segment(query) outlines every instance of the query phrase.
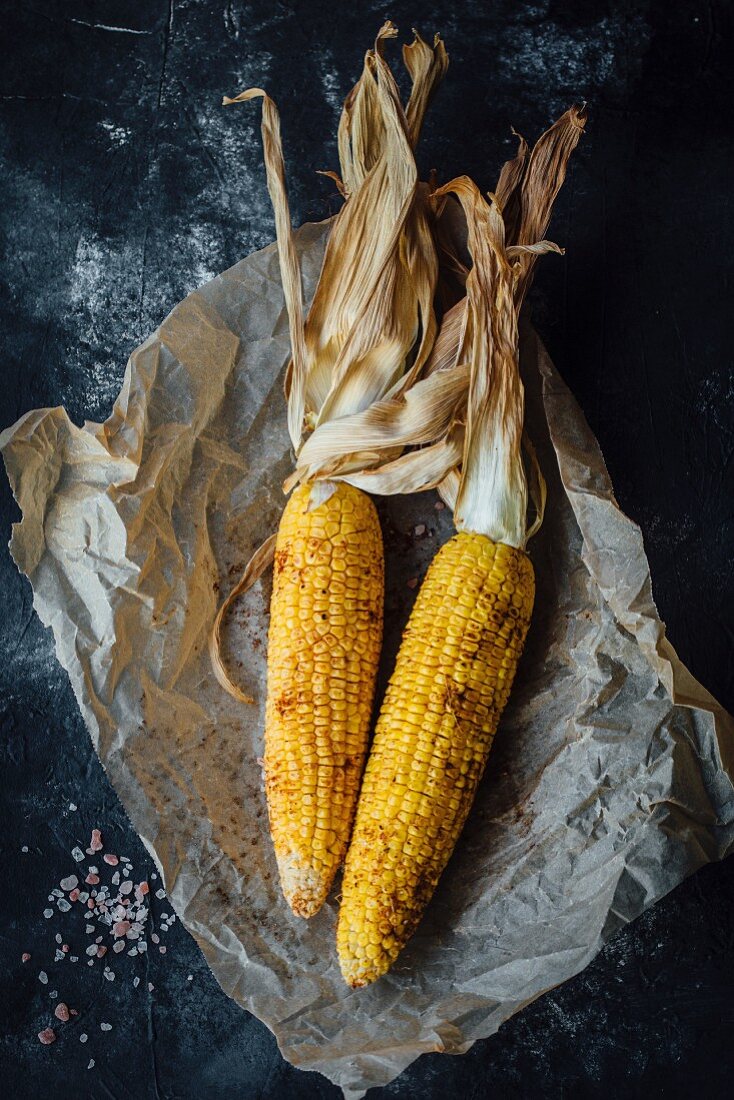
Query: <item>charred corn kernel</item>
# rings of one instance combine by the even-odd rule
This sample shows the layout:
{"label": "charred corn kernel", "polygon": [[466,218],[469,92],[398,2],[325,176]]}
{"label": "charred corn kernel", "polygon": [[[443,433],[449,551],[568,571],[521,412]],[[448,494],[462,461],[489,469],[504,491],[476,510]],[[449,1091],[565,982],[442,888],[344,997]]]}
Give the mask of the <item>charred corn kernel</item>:
{"label": "charred corn kernel", "polygon": [[[460,532],[439,551],[427,574],[410,617],[381,710],[359,800],[353,836],[346,859],[337,934],[339,961],[345,979],[353,988],[365,985],[386,973],[413,932],[451,854],[472,803],[515,672],[529,624],[534,597],[534,569],[525,553],[477,534]],[[403,761],[407,750],[411,763],[407,788]],[[407,721],[419,708],[419,724]],[[363,940],[380,947],[366,952]],[[455,589],[463,595],[458,599],[449,593]]]}
{"label": "charred corn kernel", "polygon": [[[293,493],[283,513],[276,544],[269,638],[265,742],[265,774],[270,826],[284,895],[296,915],[312,916],[323,903],[346,850],[366,751],[376,671],[381,642],[383,609],[383,557],[381,533],[374,506],[366,493],[341,483],[329,499],[309,512],[310,486],[300,486]],[[357,627],[354,618],[344,614],[346,592],[363,611]],[[352,572],[347,571],[347,557],[356,564]],[[344,580],[334,585],[335,570]]]}

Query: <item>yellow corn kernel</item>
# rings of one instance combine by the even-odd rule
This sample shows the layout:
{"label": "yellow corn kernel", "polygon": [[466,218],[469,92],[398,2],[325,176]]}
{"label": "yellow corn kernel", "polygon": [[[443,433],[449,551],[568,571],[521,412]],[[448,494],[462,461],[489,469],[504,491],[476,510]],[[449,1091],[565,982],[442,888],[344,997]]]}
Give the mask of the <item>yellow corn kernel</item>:
{"label": "yellow corn kernel", "polygon": [[[341,483],[328,500],[309,512],[310,485],[295,489],[283,513],[276,542],[268,649],[268,675],[265,735],[265,774],[270,825],[283,893],[296,915],[310,917],[322,906],[347,847],[367,745],[376,670],[381,645],[383,608],[383,554],[380,527],[374,506],[366,493]],[[357,624],[355,613],[344,613],[348,590],[362,611]]]}
{"label": "yellow corn kernel", "polygon": [[[472,803],[501,714],[507,702],[529,624],[534,596],[534,573],[525,552],[497,543],[482,535],[460,532],[438,552],[425,578],[408,623],[380,713],[360,795],[352,839],[346,859],[337,934],[339,961],[346,982],[355,988],[372,982],[389,969],[416,927],[454,847]],[[409,787],[396,785],[405,782],[405,754],[410,760]]]}

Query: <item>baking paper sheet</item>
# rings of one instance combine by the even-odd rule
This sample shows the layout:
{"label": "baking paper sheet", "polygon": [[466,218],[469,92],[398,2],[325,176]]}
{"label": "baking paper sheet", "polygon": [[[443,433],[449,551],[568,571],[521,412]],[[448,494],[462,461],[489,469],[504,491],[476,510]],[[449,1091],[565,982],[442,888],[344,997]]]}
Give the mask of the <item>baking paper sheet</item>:
{"label": "baking paper sheet", "polygon": [[[279,486],[292,467],[280,384],[289,341],[275,249],[271,247],[248,258],[189,296],[130,358],[121,394],[107,423],[74,426],[62,408],[30,412],[0,437],[5,464],[24,518],[14,529],[11,553],[31,582],[37,614],[53,629],[58,657],[67,671],[96,749],[135,826],[158,863],[175,910],[200,944],[223,990],[271,1027],[287,1060],[325,1074],[352,1098],[392,1079],[423,1051],[462,1052],[540,994],[582,970],[613,931],[635,917],[703,863],[726,856],[734,841],[734,727],[731,719],[680,663],[656,614],[640,531],[617,507],[599,446],[535,335],[525,331],[522,352],[530,428],[550,490],[545,525],[530,547],[539,589],[526,653],[471,816],[419,931],[391,974],[365,990],[347,990],[339,974],[334,947],[335,899],[308,923],[294,917],[281,897],[268,833],[261,770],[268,576],[234,610],[224,634],[237,678],[258,704],[242,706],[220,690],[210,670],[206,641],[216,610],[255,547],[275,529],[284,502]],[[453,527],[430,493],[380,502],[387,554],[386,642],[381,680],[389,668],[415,591],[410,587]],[[313,291],[328,225],[307,225],[297,234],[307,296]]]}

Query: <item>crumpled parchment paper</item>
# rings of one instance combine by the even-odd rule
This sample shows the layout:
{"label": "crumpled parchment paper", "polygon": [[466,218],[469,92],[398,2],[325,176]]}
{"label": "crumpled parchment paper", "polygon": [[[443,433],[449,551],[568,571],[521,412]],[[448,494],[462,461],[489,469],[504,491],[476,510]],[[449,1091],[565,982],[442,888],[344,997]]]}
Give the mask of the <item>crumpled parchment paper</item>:
{"label": "crumpled parchment paper", "polygon": [[[258,705],[242,706],[221,691],[210,670],[206,641],[217,606],[260,541],[275,529],[284,501],[279,486],[292,467],[281,388],[289,338],[274,247],[251,256],[186,298],[132,356],[115,409],[106,424],[73,425],[62,408],[30,412],[0,437],[5,464],[24,518],[14,529],[11,553],[31,582],[37,614],[49,626],[100,758],[134,825],[158,863],[175,910],[201,946],[223,990],[271,1027],[287,1060],[322,1072],[353,1098],[393,1078],[423,1051],[462,1052],[529,1002],[584,968],[612,932],[664,895],[699,865],[727,855],[734,842],[734,726],[731,719],[681,665],[656,614],[640,530],[618,510],[598,443],[535,335],[524,332],[522,358],[528,396],[528,422],[550,490],[545,525],[530,545],[539,588],[527,649],[474,809],[423,923],[393,972],[366,990],[348,991],[339,975],[334,946],[335,900],[308,923],[293,916],[279,893],[261,778],[268,578],[263,578],[234,611],[225,632],[235,673]],[[387,554],[387,631],[382,677],[390,667],[414,591],[409,586],[453,529],[431,493],[381,502]],[[328,225],[307,225],[297,234],[307,295],[313,291]]]}

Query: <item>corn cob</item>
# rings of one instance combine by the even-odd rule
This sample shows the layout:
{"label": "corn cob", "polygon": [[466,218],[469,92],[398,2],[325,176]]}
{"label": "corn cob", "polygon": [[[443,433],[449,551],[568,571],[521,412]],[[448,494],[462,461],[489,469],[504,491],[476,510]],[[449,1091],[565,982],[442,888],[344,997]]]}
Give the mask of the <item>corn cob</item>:
{"label": "corn cob", "polygon": [[[224,103],[263,99],[262,132],[268,187],[274,208],[281,275],[293,353],[286,374],[288,425],[297,465],[283,487],[292,493],[277,534],[259,548],[217,616],[212,636],[212,665],[221,684],[239,699],[247,699],[228,677],[220,656],[220,625],[225,608],[258,577],[275,553],[269,641],[264,767],[270,824],[283,892],[295,914],[308,918],[321,907],[347,846],[365,754],[382,629],[383,567],[381,535],[374,507],[365,493],[341,480],[378,462],[363,421],[381,423],[383,401],[409,390],[425,364],[436,332],[433,302],[439,263],[429,227],[427,191],[420,190],[413,152],[428,102],[446,70],[447,56],[439,38],[430,46],[418,37],[402,51],[413,89],[405,109],[382,51],[397,29],[387,20],[365,58],[363,73],[345,103],[338,131],[342,178],[334,176],[347,201],[334,220],[313,300],[305,320],[300,262],[291,231],[277,107],[261,89],[249,89]],[[391,438],[388,451],[394,459],[402,444]]]}
{"label": "corn cob", "polygon": [[472,803],[501,714],[507,702],[531,617],[534,594],[534,572],[526,553],[480,535],[460,531],[439,551],[426,575],[407,626],[379,718],[365,776],[353,838],[346,864],[336,942],[345,980],[354,987],[365,985],[386,972],[411,936],[451,854]]}
{"label": "corn cob", "polygon": [[268,651],[268,679],[265,738],[265,779],[271,831],[284,896],[297,916],[309,917],[321,907],[347,847],[367,745],[374,683],[382,636],[383,602],[383,558],[380,526],[374,506],[366,493],[341,483],[327,500],[309,511],[311,488],[306,485],[295,489],[283,513],[277,536]]}
{"label": "corn cob", "polygon": [[[435,191],[437,200],[454,193],[464,208],[472,267],[467,276],[463,320],[457,337],[454,361],[470,363],[461,467],[447,471],[439,488],[452,505],[458,533],[439,551],[428,571],[408,623],[379,716],[346,860],[337,934],[340,967],[347,984],[360,988],[388,971],[416,927],[458,839],[482,775],[502,711],[506,705],[529,626],[534,598],[534,573],[523,547],[541,523],[546,487],[535,462],[535,484],[528,485],[522,458],[524,395],[518,367],[518,313],[537,255],[558,247],[526,235],[544,232],[571,151],[583,127],[584,113],[572,110],[544,135],[529,158],[524,142],[515,162],[504,170],[497,190],[508,207],[522,212],[515,220],[516,243],[508,245],[502,211],[496,197],[488,205],[473,182],[464,176]],[[529,527],[526,513],[529,487],[538,515]]]}

